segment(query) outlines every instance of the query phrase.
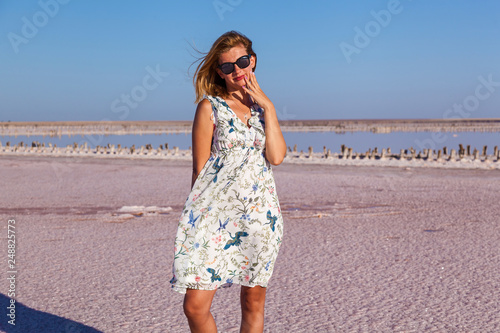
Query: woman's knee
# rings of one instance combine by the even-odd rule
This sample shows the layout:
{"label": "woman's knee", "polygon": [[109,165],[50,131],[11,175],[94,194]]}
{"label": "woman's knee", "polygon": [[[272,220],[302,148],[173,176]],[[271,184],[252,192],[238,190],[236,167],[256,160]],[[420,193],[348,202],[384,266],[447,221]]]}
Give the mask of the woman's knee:
{"label": "woman's knee", "polygon": [[[244,311],[255,312],[263,312],[265,304],[265,293],[266,289],[262,287],[257,286],[249,289],[242,291],[241,300],[241,306]],[[253,289],[258,288],[260,289]]]}
{"label": "woman's knee", "polygon": [[184,302],[183,306],[184,314],[189,318],[203,317],[208,315],[210,313],[209,309],[211,308],[197,302],[191,302],[187,301],[189,302]]}
{"label": "woman's knee", "polygon": [[199,291],[195,292],[187,293],[184,299],[183,308],[185,314],[188,318],[201,317],[206,316],[210,314],[210,308],[213,295],[208,294]]}

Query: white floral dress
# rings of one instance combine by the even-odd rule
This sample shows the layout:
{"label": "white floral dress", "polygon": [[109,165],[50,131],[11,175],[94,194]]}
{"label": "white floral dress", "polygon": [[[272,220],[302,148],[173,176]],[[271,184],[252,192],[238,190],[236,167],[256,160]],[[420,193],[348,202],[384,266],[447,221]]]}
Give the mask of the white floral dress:
{"label": "white floral dress", "polygon": [[281,243],[283,232],[283,221],[270,162],[265,159],[265,135],[264,110],[255,103],[251,108],[250,128],[230,109],[225,100],[220,97],[207,96],[213,107],[214,131],[210,157],[199,174],[185,203],[179,222],[174,248],[173,276],[170,282],[174,291],[186,294],[186,288],[206,290],[213,290],[223,287],[229,287],[234,283],[251,287],[258,285],[266,288],[272,274]]}

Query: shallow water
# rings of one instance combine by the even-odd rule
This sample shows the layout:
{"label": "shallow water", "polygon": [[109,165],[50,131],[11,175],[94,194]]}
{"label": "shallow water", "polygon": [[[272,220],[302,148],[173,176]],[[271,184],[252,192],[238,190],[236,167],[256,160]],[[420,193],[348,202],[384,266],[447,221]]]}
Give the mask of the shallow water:
{"label": "shallow water", "polygon": [[[458,149],[459,144],[471,145],[471,151],[475,148],[481,151],[484,145],[488,145],[488,153],[492,152],[494,146],[500,145],[500,133],[478,132],[395,132],[385,134],[365,132],[358,132],[342,134],[337,134],[333,132],[285,132],[283,134],[288,147],[293,148],[297,144],[297,150],[308,151],[309,146],[313,146],[313,151],[317,152],[322,151],[324,146],[334,152],[340,152],[342,143],[356,152],[363,152],[376,147],[380,150],[384,148],[391,148],[392,152],[399,153],[399,149],[408,149],[412,147],[418,151],[427,148],[438,150],[445,146],[451,149]],[[86,135],[54,137],[44,136],[1,136],[0,141],[4,146],[8,141],[12,146],[21,142],[30,145],[34,141],[46,144],[50,143],[55,144],[59,147],[63,147],[77,143],[81,145],[85,143],[90,147],[122,144],[121,147],[142,146],[150,143],[155,148],[168,143],[170,150],[175,146],[186,150],[191,144],[191,134],[180,134],[146,135]]]}

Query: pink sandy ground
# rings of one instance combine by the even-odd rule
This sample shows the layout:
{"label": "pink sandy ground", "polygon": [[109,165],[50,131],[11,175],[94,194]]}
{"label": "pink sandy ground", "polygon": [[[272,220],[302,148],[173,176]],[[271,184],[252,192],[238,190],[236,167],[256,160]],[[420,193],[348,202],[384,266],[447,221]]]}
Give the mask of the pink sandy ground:
{"label": "pink sandy ground", "polygon": [[[317,165],[283,164],[273,168],[285,224],[283,243],[273,276],[268,287],[266,303],[265,332],[500,332],[500,170],[453,170],[424,168],[356,167]],[[18,274],[16,282],[17,304],[16,330],[5,322],[8,285],[4,277],[0,284],[1,330],[12,332],[189,332],[182,310],[183,295],[171,291],[170,285],[173,245],[179,215],[190,188],[191,165],[189,161],[23,157],[0,157],[1,248],[7,258],[7,218],[15,218],[17,242],[16,254]],[[239,285],[216,292],[212,308],[220,332],[237,332],[240,320]],[[128,218],[117,214],[121,206],[141,206],[173,207],[170,213]],[[3,269],[8,271],[5,257]]]}

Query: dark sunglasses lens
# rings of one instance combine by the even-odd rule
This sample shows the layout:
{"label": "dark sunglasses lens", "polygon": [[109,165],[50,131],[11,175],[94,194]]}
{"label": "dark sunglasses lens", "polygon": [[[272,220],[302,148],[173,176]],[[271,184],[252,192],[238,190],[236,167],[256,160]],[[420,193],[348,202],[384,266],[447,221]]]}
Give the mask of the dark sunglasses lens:
{"label": "dark sunglasses lens", "polygon": [[223,73],[227,75],[228,74],[232,73],[234,70],[234,64],[228,63],[222,64],[220,68]]}
{"label": "dark sunglasses lens", "polygon": [[237,63],[238,67],[242,69],[248,67],[250,63],[250,60],[248,56],[246,56],[238,59],[236,65]]}
{"label": "dark sunglasses lens", "polygon": [[[237,59],[236,64],[240,69],[244,69],[250,65],[250,57],[248,56],[244,56]],[[231,74],[234,70],[234,63],[225,63],[220,66],[221,71],[226,75]]]}

